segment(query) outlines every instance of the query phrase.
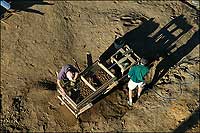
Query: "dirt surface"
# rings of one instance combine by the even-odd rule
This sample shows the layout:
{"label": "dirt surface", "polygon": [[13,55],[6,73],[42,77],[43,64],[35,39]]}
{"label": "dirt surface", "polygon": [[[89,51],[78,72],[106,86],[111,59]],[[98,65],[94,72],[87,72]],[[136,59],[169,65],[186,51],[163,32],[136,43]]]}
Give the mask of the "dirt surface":
{"label": "dirt surface", "polygon": [[[139,1],[52,1],[41,2],[17,3],[13,3],[18,12],[1,22],[1,78],[0,101],[0,130],[13,132],[17,131],[46,132],[76,131],[83,132],[87,131],[94,132],[127,131],[144,132],[179,131],[196,132],[200,130],[199,117],[199,33],[197,10],[186,4],[179,1],[153,1],[151,2]],[[115,36],[127,38],[127,44],[134,44],[133,50],[140,56],[153,57],[149,55],[155,56],[154,65],[151,69],[149,83],[155,77],[154,88],[146,92],[134,104],[132,108],[127,105],[128,97],[125,91],[127,85],[121,85],[116,87],[113,92],[98,102],[90,109],[84,112],[77,120],[68,109],[61,105],[56,96],[58,95],[55,83],[56,79],[55,72],[60,70],[62,66],[69,63],[74,64],[72,58],[76,59],[82,70],[86,67],[86,52],[90,51],[94,60],[96,60],[111,46],[115,39]],[[167,49],[167,55],[161,55],[165,52],[154,51],[155,44],[150,50],[145,50],[153,40],[157,43],[163,43],[155,40],[156,34],[163,31],[170,22],[176,23],[186,31],[177,39],[170,41],[166,44],[175,47]],[[183,24],[177,19],[182,18],[181,13],[186,20],[187,24]],[[169,96],[177,99],[169,100],[165,98]],[[162,72],[161,76],[155,76],[158,72]]]}

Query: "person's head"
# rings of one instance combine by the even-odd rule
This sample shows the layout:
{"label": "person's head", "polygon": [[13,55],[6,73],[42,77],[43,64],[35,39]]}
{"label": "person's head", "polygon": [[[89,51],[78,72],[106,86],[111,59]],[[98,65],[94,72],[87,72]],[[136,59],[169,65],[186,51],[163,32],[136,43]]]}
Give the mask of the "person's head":
{"label": "person's head", "polygon": [[74,77],[74,73],[73,72],[69,70],[69,71],[66,72],[66,75],[69,80],[72,80]]}
{"label": "person's head", "polygon": [[141,58],[140,63],[142,65],[147,66],[148,64],[148,60],[147,60],[143,58]]}

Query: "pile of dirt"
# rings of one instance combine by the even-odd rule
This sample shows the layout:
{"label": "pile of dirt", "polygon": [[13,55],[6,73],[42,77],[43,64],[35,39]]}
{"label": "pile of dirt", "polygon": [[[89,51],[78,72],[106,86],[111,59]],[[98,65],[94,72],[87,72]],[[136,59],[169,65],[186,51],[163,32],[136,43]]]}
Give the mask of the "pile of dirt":
{"label": "pile of dirt", "polygon": [[[76,131],[80,132],[85,131],[95,132],[126,131],[137,131],[143,132],[150,131],[154,132],[169,131],[198,131],[200,127],[198,115],[199,115],[199,53],[199,11],[188,4],[178,1],[89,1],[52,1],[46,2],[42,1],[38,2],[33,1],[31,2],[17,2],[13,3],[18,12],[1,21],[1,78],[0,101],[0,120],[1,130],[13,132],[18,131],[43,132],[64,131]],[[142,96],[134,103],[133,107],[128,107],[127,102],[128,98],[127,91],[122,91],[127,89],[126,84],[119,85],[108,95],[97,103],[90,109],[84,112],[77,120],[73,115],[66,107],[62,106],[57,98],[55,71],[59,71],[64,64],[74,64],[72,59],[75,58],[82,70],[86,68],[86,54],[89,50],[92,55],[93,60],[97,60],[101,55],[105,55],[104,59],[109,57],[108,55],[114,53],[116,49],[112,49],[116,38],[121,37],[126,44],[130,46],[137,55],[153,59],[154,65],[151,69],[149,82],[155,81],[153,89],[144,92]],[[167,26],[172,25],[176,26],[171,28],[171,32],[167,31]],[[176,27],[181,29],[175,32]],[[180,37],[175,36],[181,33]],[[173,97],[173,99],[168,99],[168,97]]]}

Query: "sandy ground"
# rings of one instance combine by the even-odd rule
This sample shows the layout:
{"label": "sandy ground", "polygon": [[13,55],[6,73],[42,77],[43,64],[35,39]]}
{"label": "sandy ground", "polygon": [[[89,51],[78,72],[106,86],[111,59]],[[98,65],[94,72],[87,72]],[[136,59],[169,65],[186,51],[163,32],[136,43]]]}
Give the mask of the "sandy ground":
{"label": "sandy ground", "polygon": [[[0,101],[0,127],[2,131],[38,131],[44,132],[63,131],[76,131],[83,132],[88,131],[93,132],[128,131],[143,132],[150,131],[154,132],[169,131],[181,131],[196,132],[200,130],[199,117],[199,30],[197,12],[196,10],[181,2],[177,1],[161,1],[146,2],[142,1],[93,1],[49,1],[36,3],[34,2],[26,3],[17,3],[16,8],[22,7],[17,13],[6,19],[1,22],[1,78]],[[141,48],[142,44],[149,44],[155,35],[170,22],[181,15],[184,16],[190,28],[179,38],[173,41],[174,47],[167,56],[161,56],[155,61],[154,66],[151,70],[151,80],[157,71],[166,70],[165,76],[161,77],[156,84],[155,91],[149,91],[143,94],[137,102],[132,107],[128,107],[127,102],[127,94],[121,89],[126,88],[126,84],[121,87],[116,87],[114,91],[85,112],[77,119],[58,101],[55,83],[56,80],[55,71],[59,71],[63,65],[69,63],[74,64],[72,58],[76,59],[82,69],[86,68],[86,52],[90,51],[94,60],[97,60],[111,45],[114,41],[116,36],[124,36],[133,31],[133,36],[129,36],[135,44],[140,44],[133,48],[138,55],[155,55],[154,49],[146,50]],[[176,100],[167,100],[160,97],[157,93],[162,94],[167,89],[177,91]],[[38,83],[44,83],[44,81],[50,81],[50,86],[42,86]],[[177,67],[173,67],[184,57],[185,61]],[[180,88],[178,80],[181,77],[181,88],[182,92],[179,96]],[[124,16],[132,17],[132,21],[123,19]],[[186,26],[176,21],[181,26]],[[188,71],[183,71],[187,68]]]}

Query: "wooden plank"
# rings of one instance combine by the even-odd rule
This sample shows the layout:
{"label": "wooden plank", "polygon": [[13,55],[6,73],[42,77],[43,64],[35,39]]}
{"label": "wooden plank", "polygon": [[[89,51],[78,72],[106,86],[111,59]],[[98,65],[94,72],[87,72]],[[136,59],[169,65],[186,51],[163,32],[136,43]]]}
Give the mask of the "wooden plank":
{"label": "wooden plank", "polygon": [[112,77],[115,77],[104,65],[98,62],[98,65],[105,71]]}
{"label": "wooden plank", "polygon": [[118,84],[118,81],[114,81],[116,82],[112,82],[114,83],[110,85],[107,89],[108,90],[110,90]]}
{"label": "wooden plank", "polygon": [[92,102],[91,104],[90,102],[89,104],[80,109],[80,110],[77,115],[79,115],[87,110],[93,106]]}
{"label": "wooden plank", "polygon": [[82,81],[88,86],[90,87],[88,88],[90,88],[94,91],[96,91],[96,89],[85,79],[82,75],[81,77]]}
{"label": "wooden plank", "polygon": [[136,54],[134,52],[134,56],[139,59],[141,58]]}
{"label": "wooden plank", "polygon": [[133,56],[129,56],[128,59],[133,63],[137,62],[131,57]]}
{"label": "wooden plank", "polygon": [[105,95],[107,93],[114,87],[118,84],[118,81],[116,81],[108,87],[104,93]]}
{"label": "wooden plank", "polygon": [[120,65],[129,58],[127,57],[129,56],[124,56],[126,57],[121,58],[118,62]]}
{"label": "wooden plank", "polygon": [[[121,47],[118,51],[120,51],[123,55],[125,52],[126,51],[122,48]],[[119,52],[115,53],[117,54]]]}
{"label": "wooden plank", "polygon": [[[66,96],[62,96],[66,101],[67,99],[67,102],[71,104],[74,109],[77,109],[77,105],[76,104],[69,96],[65,95]],[[60,90],[57,91],[61,94]]]}

